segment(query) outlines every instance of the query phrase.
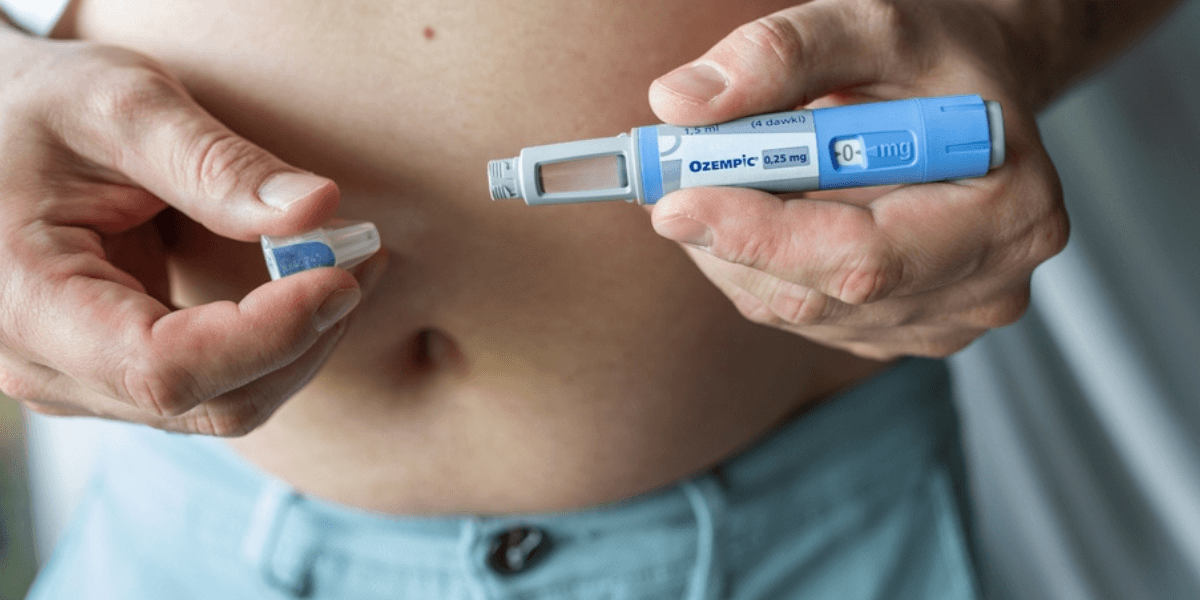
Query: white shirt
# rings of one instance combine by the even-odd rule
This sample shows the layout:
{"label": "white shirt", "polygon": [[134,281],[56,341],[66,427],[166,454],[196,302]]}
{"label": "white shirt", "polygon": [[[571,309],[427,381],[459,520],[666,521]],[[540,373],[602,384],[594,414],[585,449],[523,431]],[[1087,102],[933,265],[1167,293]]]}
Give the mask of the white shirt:
{"label": "white shirt", "polygon": [[70,0],[0,0],[0,9],[15,23],[33,33],[40,35],[47,35],[59,19]]}

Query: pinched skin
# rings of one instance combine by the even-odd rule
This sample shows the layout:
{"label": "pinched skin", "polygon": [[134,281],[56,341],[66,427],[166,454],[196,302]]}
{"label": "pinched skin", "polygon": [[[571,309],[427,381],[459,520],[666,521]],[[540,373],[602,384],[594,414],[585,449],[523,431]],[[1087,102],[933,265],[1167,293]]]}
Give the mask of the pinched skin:
{"label": "pinched skin", "polygon": [[[645,101],[650,81],[700,54],[739,25],[785,7],[789,1],[556,2],[548,0],[445,3],[422,0],[369,0],[284,2],[81,0],[65,26],[69,35],[141,51],[163,62],[216,118],[291,164],[334,179],[342,192],[339,216],[376,222],[391,259],[378,287],[357,309],[343,341],[320,374],[261,427],[230,443],[249,460],[308,493],[370,510],[407,514],[490,513],[576,508],[630,497],[716,464],[815,402],[880,366],[747,321],[674,243],[655,235],[644,208],[621,203],[536,208],[488,200],[486,160],[514,155],[525,146],[616,134],[656,120]],[[240,297],[266,279],[261,254],[255,245],[221,239],[179,216],[171,238],[173,295],[183,305]]]}

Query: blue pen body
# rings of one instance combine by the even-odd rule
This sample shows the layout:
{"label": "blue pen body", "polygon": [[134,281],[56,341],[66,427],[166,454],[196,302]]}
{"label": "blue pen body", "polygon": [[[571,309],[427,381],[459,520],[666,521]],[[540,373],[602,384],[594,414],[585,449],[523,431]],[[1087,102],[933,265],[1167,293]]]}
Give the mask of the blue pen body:
{"label": "blue pen body", "polygon": [[523,148],[518,157],[491,161],[488,166],[488,182],[492,199],[522,198],[531,205],[623,200],[650,205],[677,189],[713,186],[738,186],[779,193],[876,185],[916,183],[981,176],[1004,161],[1003,117],[1000,105],[973,95],[913,99],[753,116],[725,123],[695,127],[656,125],[636,128],[628,135]]}
{"label": "blue pen body", "polygon": [[916,183],[981,176],[1002,159],[1002,127],[998,107],[990,108],[979,95],[933,97],[763,115],[705,127],[647,126],[634,129],[641,185],[639,200],[648,205],[675,189],[715,185],[749,187],[776,193],[890,184]]}

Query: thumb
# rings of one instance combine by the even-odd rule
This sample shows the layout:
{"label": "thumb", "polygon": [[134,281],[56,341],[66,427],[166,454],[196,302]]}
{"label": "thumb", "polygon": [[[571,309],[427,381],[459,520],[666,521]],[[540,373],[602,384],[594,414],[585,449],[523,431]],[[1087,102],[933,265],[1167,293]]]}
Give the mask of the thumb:
{"label": "thumb", "polygon": [[665,122],[680,125],[699,125],[725,121],[752,114],[793,109],[834,91],[879,79],[896,37],[892,26],[895,20],[881,3],[818,0],[775,13],[739,27],[697,60],[673,71],[653,82],[648,96],[655,113]]}
{"label": "thumb", "polygon": [[109,92],[110,101],[100,103],[95,113],[92,143],[85,146],[81,153],[116,171],[219,235],[246,241],[256,240],[259,235],[290,235],[319,225],[333,215],[341,195],[333,181],[295,168],[230,130],[196,103],[179,82],[170,75],[146,69],[142,77],[123,80],[120,89]]}

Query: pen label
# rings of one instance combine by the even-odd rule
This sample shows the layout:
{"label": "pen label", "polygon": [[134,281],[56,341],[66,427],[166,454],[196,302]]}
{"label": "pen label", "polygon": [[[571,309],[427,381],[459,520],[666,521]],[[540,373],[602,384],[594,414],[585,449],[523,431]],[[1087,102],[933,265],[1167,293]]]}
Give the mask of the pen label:
{"label": "pen label", "polygon": [[668,125],[658,125],[660,136],[690,136],[729,135],[753,133],[815,133],[811,111],[801,110],[788,112],[761,115],[739,119],[720,124],[692,127],[679,127]]}
{"label": "pen label", "polygon": [[773,169],[802,166],[808,166],[810,163],[810,152],[808,146],[794,147],[764,150],[762,158],[763,169]]}
{"label": "pen label", "polygon": [[759,159],[756,157],[743,155],[739,158],[710,161],[691,161],[688,169],[695,173],[703,171],[711,171],[733,169],[744,167],[754,167]]}
{"label": "pen label", "polygon": [[[682,188],[710,186],[742,186],[774,191],[802,189],[817,189],[819,166],[813,158],[811,149],[816,147],[816,135],[810,131],[725,133],[709,135],[668,135],[681,128],[660,126],[658,136],[663,176],[663,193]],[[791,122],[783,125],[797,126],[800,122]],[[763,131],[768,126],[764,125],[758,131]]]}

